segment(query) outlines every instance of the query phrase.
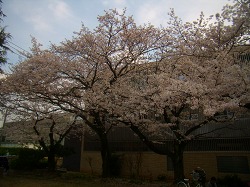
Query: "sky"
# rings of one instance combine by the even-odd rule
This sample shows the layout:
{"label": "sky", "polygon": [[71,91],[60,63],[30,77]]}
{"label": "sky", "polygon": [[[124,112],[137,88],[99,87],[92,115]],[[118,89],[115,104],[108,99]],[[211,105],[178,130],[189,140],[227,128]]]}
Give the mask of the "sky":
{"label": "sky", "polygon": [[[14,53],[8,53],[8,64],[15,64],[25,59],[18,53],[16,49],[23,51],[29,51],[31,44],[31,36],[36,38],[39,43],[43,44],[43,48],[48,48],[49,44],[52,43],[58,44],[66,39],[70,39],[74,34],[72,33],[80,30],[82,24],[93,30],[98,25],[97,16],[100,15],[104,15],[105,10],[113,9],[122,10],[126,7],[126,15],[130,16],[132,15],[136,23],[139,24],[150,23],[156,26],[167,25],[169,8],[174,8],[176,15],[184,21],[193,21],[197,19],[202,11],[207,16],[220,12],[223,6],[231,2],[227,0],[3,0],[2,9],[6,16],[1,26],[6,26],[6,31],[12,35],[12,38],[9,43]],[[7,65],[2,68],[8,73],[10,65]]]}

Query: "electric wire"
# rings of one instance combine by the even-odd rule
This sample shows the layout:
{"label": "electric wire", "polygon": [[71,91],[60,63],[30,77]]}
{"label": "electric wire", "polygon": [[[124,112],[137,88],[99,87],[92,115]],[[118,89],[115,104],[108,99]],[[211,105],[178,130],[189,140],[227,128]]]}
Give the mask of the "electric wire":
{"label": "electric wire", "polygon": [[9,40],[6,41],[11,44],[25,52],[29,53],[29,52],[21,47],[14,43]]}
{"label": "electric wire", "polygon": [[[27,55],[26,57],[23,53],[22,55],[22,52],[29,53],[28,51],[21,47],[9,40],[7,40],[7,45],[12,49],[11,52],[17,55],[19,56],[17,57],[22,57],[27,58]],[[16,51],[15,53],[13,50],[13,49]]]}
{"label": "electric wire", "polygon": [[[26,56],[21,53],[19,49],[18,51],[18,49],[14,47],[9,44],[5,44],[11,49],[11,52],[21,57],[27,58],[26,57]],[[13,51],[13,49],[14,49],[14,50]],[[18,52],[15,52],[16,51]]]}

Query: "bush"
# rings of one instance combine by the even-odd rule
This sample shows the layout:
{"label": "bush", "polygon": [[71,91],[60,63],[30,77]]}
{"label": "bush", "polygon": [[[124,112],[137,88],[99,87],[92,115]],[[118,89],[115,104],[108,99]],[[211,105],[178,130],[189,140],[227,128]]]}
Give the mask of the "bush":
{"label": "bush", "polygon": [[43,159],[44,157],[45,156],[43,151],[41,150],[30,149],[26,148],[22,148],[19,152],[18,158],[12,161],[11,164],[11,168],[14,169],[26,170],[37,169],[37,168],[39,169],[47,167],[47,161]]}
{"label": "bush", "polygon": [[0,155],[7,155],[7,153],[10,155],[19,155],[20,150],[24,148],[20,148],[6,147],[0,147]]}

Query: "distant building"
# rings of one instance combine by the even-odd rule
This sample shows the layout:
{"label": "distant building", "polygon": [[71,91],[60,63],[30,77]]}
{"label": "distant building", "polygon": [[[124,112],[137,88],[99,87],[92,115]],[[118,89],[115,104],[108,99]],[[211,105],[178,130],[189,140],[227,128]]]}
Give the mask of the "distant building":
{"label": "distant building", "polygon": [[[204,138],[191,141],[187,146],[184,153],[184,169],[186,177],[190,177],[190,172],[195,168],[199,166],[205,170],[208,178],[212,176],[221,177],[236,174],[243,180],[248,180],[250,175],[250,118],[242,118],[231,124],[212,124],[199,129],[197,133],[212,131]],[[115,127],[108,133],[109,144],[111,152],[119,155],[122,163],[121,172],[121,176],[131,176],[136,174],[135,172],[143,178],[156,178],[162,175],[166,175],[169,179],[173,178],[173,166],[170,158],[166,156],[157,154],[148,149],[148,147],[127,127]],[[63,166],[70,170],[87,172],[101,175],[101,167],[102,165],[100,153],[100,142],[97,137],[86,133],[85,134],[82,139],[82,141],[74,139],[73,140],[67,139],[64,144],[73,145],[76,151],[76,154],[65,158]],[[172,138],[167,138],[161,148],[174,146]]]}

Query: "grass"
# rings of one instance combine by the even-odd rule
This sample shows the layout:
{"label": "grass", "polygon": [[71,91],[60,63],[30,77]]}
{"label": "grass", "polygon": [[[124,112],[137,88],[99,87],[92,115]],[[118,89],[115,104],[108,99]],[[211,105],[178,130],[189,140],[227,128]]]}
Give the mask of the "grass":
{"label": "grass", "polygon": [[84,187],[82,186],[91,187],[139,187],[143,186],[152,187],[161,187],[166,186],[166,184],[157,182],[153,183],[142,181],[139,183],[134,183],[133,180],[125,179],[103,179],[76,172],[56,173],[50,173],[46,171],[23,172],[19,171],[10,171],[6,176],[0,176],[0,186],[3,187],[35,187],[33,186],[40,187]]}

